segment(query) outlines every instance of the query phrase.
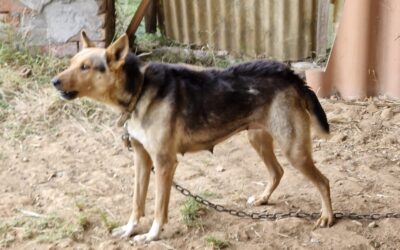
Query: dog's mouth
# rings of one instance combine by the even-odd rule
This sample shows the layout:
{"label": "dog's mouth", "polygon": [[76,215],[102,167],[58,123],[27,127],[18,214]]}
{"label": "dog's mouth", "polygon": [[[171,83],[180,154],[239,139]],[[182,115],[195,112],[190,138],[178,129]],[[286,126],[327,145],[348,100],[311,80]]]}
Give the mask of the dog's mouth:
{"label": "dog's mouth", "polygon": [[78,91],[65,91],[59,90],[60,94],[62,98],[67,100],[71,100],[75,99],[78,95]]}

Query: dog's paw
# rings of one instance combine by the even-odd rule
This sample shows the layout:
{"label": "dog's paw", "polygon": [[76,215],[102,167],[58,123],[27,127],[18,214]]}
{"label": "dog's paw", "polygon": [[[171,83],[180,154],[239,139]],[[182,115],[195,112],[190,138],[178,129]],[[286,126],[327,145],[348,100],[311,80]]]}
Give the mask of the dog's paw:
{"label": "dog's paw", "polygon": [[146,243],[152,241],[157,240],[160,234],[162,227],[163,226],[155,221],[154,220],[151,228],[148,233],[139,235],[137,235],[132,239],[136,242],[141,243]]}
{"label": "dog's paw", "polygon": [[147,234],[143,234],[134,236],[133,240],[138,243],[146,243],[157,240],[158,238],[158,236],[157,235],[153,235],[149,233],[145,233]]}
{"label": "dog's paw", "polygon": [[329,227],[333,225],[334,221],[333,214],[327,215],[322,214],[320,218],[319,218],[315,224],[313,229],[315,230],[316,228],[323,227]]}
{"label": "dog's paw", "polygon": [[260,197],[250,196],[247,201],[247,205],[250,206],[255,206],[268,205],[268,198],[264,197]]}
{"label": "dog's paw", "polygon": [[116,228],[112,230],[112,236],[116,237],[120,236],[122,238],[128,238],[131,234],[132,236],[136,223],[133,223],[129,222],[129,223],[123,226]]}

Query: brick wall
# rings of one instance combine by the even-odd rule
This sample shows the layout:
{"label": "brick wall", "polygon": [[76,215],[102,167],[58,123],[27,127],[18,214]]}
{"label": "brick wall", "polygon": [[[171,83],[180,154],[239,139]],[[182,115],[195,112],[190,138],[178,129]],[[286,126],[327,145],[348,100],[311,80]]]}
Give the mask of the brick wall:
{"label": "brick wall", "polygon": [[[16,31],[23,41],[30,46],[38,47],[44,51],[51,53],[57,56],[73,55],[80,49],[79,32],[84,28],[88,35],[99,46],[103,47],[109,44],[113,37],[115,29],[115,17],[114,0],[39,0],[0,0],[0,22],[10,24]],[[0,25],[0,33],[2,27]]]}

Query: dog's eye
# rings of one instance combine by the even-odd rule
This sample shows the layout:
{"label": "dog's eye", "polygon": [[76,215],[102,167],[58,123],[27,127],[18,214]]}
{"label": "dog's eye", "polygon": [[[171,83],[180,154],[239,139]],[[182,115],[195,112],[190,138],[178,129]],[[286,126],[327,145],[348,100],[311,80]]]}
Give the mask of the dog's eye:
{"label": "dog's eye", "polygon": [[86,64],[82,64],[80,68],[82,68],[80,69],[84,71],[87,70],[91,67],[90,66]]}

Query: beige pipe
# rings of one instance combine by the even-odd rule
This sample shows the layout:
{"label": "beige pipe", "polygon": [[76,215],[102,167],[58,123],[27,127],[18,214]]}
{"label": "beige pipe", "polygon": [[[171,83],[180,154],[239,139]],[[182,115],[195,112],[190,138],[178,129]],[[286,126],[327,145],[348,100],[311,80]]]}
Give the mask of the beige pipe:
{"label": "beige pipe", "polygon": [[378,36],[380,39],[377,46],[378,50],[377,54],[379,57],[377,61],[377,65],[378,73],[376,77],[379,83],[381,83],[379,88],[380,94],[384,94],[391,97],[400,98],[400,1],[398,0],[389,1],[385,0],[380,2],[379,8],[380,12]]}
{"label": "beige pipe", "polygon": [[334,87],[338,91],[343,98],[348,99],[361,98],[381,94],[385,94],[394,97],[400,97],[400,0],[349,0],[345,1],[344,10],[338,31],[327,66],[325,71],[310,71],[306,72],[307,81],[320,97],[326,97],[333,93]]}

